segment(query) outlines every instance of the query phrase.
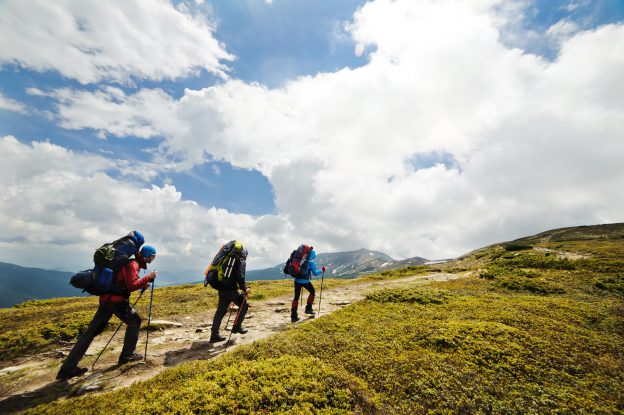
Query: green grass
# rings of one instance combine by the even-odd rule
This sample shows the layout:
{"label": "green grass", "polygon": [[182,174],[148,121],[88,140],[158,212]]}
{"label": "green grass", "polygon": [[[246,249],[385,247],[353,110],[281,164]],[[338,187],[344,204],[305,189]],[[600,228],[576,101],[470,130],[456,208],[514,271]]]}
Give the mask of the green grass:
{"label": "green grass", "polygon": [[288,413],[349,414],[354,412],[369,413],[375,408],[374,396],[362,381],[344,371],[336,370],[315,358],[286,356],[277,358],[268,358],[257,361],[243,360],[234,365],[223,359],[211,362],[199,361],[169,370],[158,377],[115,393],[61,401],[33,409],[30,413],[65,414],[69,412],[75,414],[123,413],[134,414],[212,414]]}
{"label": "green grass", "polygon": [[341,310],[250,345],[243,346],[212,361],[187,363],[133,387],[102,395],[68,399],[33,408],[30,413],[64,414],[69,413],[262,413],[497,414],[611,414],[624,413],[624,298],[619,288],[621,274],[614,274],[624,251],[624,239],[613,237],[565,241],[562,235],[552,249],[592,254],[587,260],[566,260],[531,249],[507,251],[499,245],[483,249],[451,264],[441,265],[443,269],[469,269],[477,271],[473,277],[425,286],[380,290]]}
{"label": "green grass", "polygon": [[449,297],[452,295],[449,291],[417,288],[411,288],[413,289],[396,290],[388,289],[376,291],[366,296],[366,299],[381,302],[406,303],[431,304],[440,304],[448,301]]}

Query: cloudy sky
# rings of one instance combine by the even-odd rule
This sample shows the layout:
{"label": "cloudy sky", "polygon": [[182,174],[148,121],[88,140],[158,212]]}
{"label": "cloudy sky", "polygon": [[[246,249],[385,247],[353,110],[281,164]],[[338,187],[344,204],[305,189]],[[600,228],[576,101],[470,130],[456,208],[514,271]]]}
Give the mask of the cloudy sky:
{"label": "cloudy sky", "polygon": [[76,0],[3,0],[0,11],[0,261],[70,271],[88,267],[95,247],[138,228],[161,253],[156,265],[172,278],[195,280],[222,242],[240,238],[250,250],[249,268],[261,268],[283,262],[298,243],[309,242],[321,252],[374,248],[398,259],[416,256],[432,259],[454,257],[481,246],[559,227],[624,221],[624,2],[617,0],[340,0],[242,0],[220,1],[112,0],[108,2]]}

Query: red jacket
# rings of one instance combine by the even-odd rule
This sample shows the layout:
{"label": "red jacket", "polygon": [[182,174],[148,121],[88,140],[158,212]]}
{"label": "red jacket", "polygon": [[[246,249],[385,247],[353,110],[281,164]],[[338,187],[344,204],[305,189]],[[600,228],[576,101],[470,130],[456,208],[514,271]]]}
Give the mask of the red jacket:
{"label": "red jacket", "polygon": [[115,281],[125,287],[129,292],[127,296],[123,296],[114,294],[105,294],[100,296],[100,301],[113,301],[111,302],[127,301],[130,295],[129,293],[143,288],[149,285],[150,282],[147,276],[139,279],[139,273],[140,269],[146,269],[146,263],[138,253],[135,259],[130,261],[121,268],[117,274]]}

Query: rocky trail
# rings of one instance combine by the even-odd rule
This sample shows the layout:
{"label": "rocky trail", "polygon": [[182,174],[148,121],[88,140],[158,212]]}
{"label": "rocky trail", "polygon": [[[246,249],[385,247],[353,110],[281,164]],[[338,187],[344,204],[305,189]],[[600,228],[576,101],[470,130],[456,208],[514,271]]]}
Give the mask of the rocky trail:
{"label": "rocky trail", "polygon": [[[170,318],[152,315],[152,325],[159,330],[150,331],[146,363],[140,362],[117,366],[117,360],[123,344],[124,325],[91,370],[92,363],[113,334],[108,332],[96,337],[80,364],[90,368],[84,376],[58,382],[55,378],[61,363],[71,346],[25,358],[10,367],[0,368],[0,413],[13,413],[67,396],[74,396],[118,389],[152,377],[167,369],[188,361],[210,359],[235,349],[238,345],[247,344],[265,338],[283,330],[290,325],[290,303],[293,295],[284,296],[264,301],[254,301],[252,292],[249,301],[249,310],[243,326],[250,330],[246,335],[232,334],[226,350],[226,342],[213,344],[209,341],[214,309],[191,315]],[[435,274],[412,276],[394,280],[357,283],[345,285],[331,290],[323,289],[320,316],[324,316],[363,298],[370,290],[454,279],[466,276],[462,274],[433,273]],[[143,330],[137,345],[137,353],[143,353],[145,346],[145,331]],[[304,324],[315,317],[303,314],[303,307],[299,307],[300,322],[294,324]],[[314,281],[317,292],[314,308],[317,312],[321,281]],[[229,336],[229,330],[225,331],[226,315],[221,328],[221,335]],[[231,318],[227,329],[231,328],[237,309],[233,307]],[[302,295],[304,303],[308,293],[303,289]]]}

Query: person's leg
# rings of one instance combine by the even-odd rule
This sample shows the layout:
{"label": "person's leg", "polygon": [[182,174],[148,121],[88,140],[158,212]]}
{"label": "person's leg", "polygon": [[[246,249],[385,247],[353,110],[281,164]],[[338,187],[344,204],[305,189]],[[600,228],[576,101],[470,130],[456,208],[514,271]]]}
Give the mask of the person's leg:
{"label": "person's leg", "polygon": [[124,344],[121,352],[118,363],[123,364],[132,361],[137,361],[143,359],[144,356],[135,352],[136,346],[138,339],[142,320],[138,313],[132,308],[128,301],[122,301],[120,302],[110,302],[109,306],[111,310],[120,320],[124,322],[127,326],[124,339]]}
{"label": "person's leg", "polygon": [[295,282],[294,285],[294,298],[291,304],[291,322],[295,322],[299,320],[298,313],[297,309],[298,309],[299,300],[301,292],[302,286],[302,285]]}
{"label": "person's leg", "polygon": [[88,370],[85,368],[78,368],[77,365],[84,355],[96,335],[100,334],[105,328],[113,313],[100,304],[92,320],[86,330],[80,336],[65,360],[62,365],[57,377],[59,379],[67,379],[84,373]]}
{"label": "person's leg", "polygon": [[315,291],[314,287],[311,282],[310,282],[303,287],[309,292],[309,294],[307,299],[305,313],[308,314],[315,314],[315,313],[312,308],[313,303],[315,298]]}
{"label": "person's leg", "polygon": [[230,297],[226,290],[218,290],[218,304],[213,318],[213,322],[211,330],[211,335],[210,342],[217,342],[226,340],[226,338],[219,335],[219,331],[221,323],[223,318],[227,312],[228,307],[230,303]]}
{"label": "person's leg", "polygon": [[233,322],[232,332],[235,333],[245,334],[248,330],[242,327],[242,322],[244,321],[246,314],[248,310],[248,304],[244,295],[239,293],[236,291],[232,293],[231,299],[234,303],[240,307],[240,313],[237,313],[237,319]]}

